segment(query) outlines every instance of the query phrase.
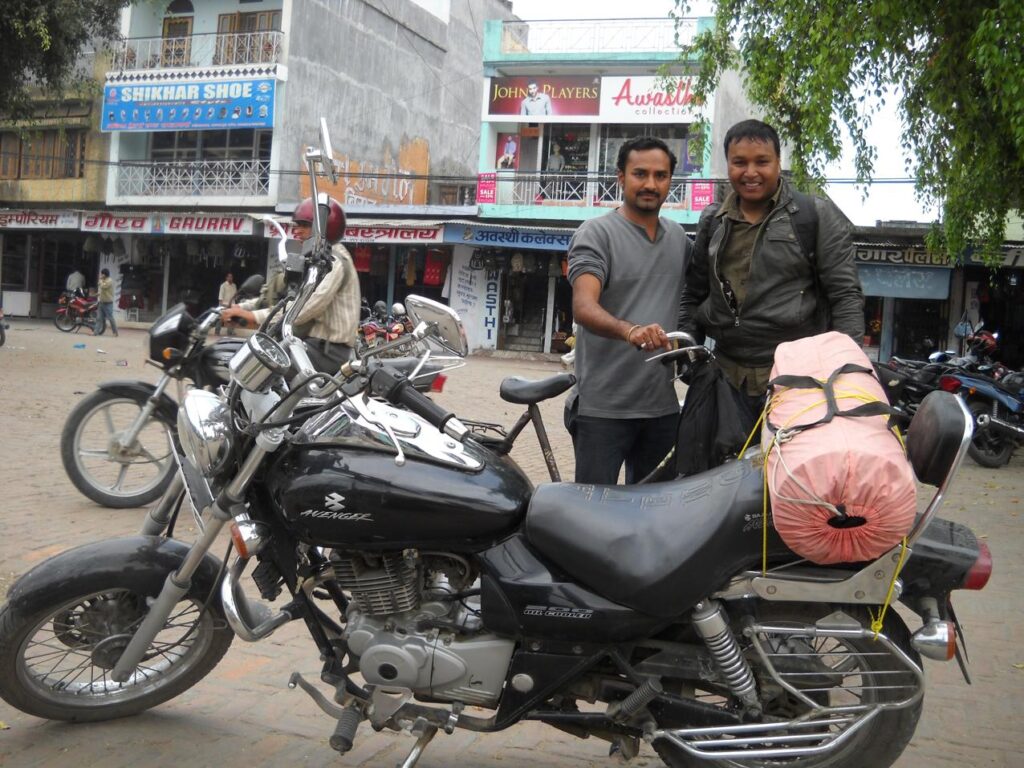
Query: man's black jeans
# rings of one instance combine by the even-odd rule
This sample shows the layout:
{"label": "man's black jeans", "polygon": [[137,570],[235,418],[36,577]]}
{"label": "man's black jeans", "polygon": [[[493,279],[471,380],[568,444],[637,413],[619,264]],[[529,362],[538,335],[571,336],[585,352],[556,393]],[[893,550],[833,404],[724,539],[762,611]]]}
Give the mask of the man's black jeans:
{"label": "man's black jeans", "polygon": [[625,461],[626,468],[625,483],[630,484],[637,483],[653,471],[675,444],[678,414],[672,414],[660,417],[639,419],[613,419],[576,415],[573,438],[576,464],[575,482],[591,484],[616,484],[620,469]]}

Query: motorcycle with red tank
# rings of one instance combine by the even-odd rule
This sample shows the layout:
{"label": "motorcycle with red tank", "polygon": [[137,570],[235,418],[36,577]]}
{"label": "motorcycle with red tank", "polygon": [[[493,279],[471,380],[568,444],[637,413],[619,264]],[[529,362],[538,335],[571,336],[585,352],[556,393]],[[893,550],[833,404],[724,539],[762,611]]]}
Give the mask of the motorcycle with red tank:
{"label": "motorcycle with red tank", "polygon": [[74,291],[63,291],[58,300],[58,305],[54,319],[55,326],[63,332],[77,331],[83,326],[91,328],[95,326],[97,317],[98,298],[94,296],[88,296],[81,288]]}
{"label": "motorcycle with red tank", "polygon": [[[352,749],[361,725],[410,733],[416,740],[402,766],[414,766],[438,731],[495,732],[531,719],[585,738],[604,738],[627,760],[645,743],[669,766],[891,767],[913,736],[926,691],[923,660],[960,658],[952,591],[983,588],[992,569],[987,548],[968,528],[936,516],[969,445],[973,421],[957,397],[938,391],[922,402],[906,436],[909,457],[920,481],[937,489],[904,542],[872,562],[816,566],[799,559],[777,536],[762,508],[763,474],[756,458],[739,459],[692,477],[634,487],[600,487],[552,482],[535,488],[505,452],[493,450],[454,415],[413,388],[405,376],[373,355],[349,362],[336,377],[315,371],[291,326],[331,259],[319,220],[304,247],[303,289],[280,325],[249,336],[229,362],[230,384],[219,392],[193,389],[178,410],[177,462],[200,528],[192,545],[156,534],[109,540],[64,552],[32,569],[13,585],[0,616],[0,697],[24,712],[53,720],[96,721],[138,713],[182,693],[215,668],[235,637],[257,643],[292,621],[306,625],[320,669],[320,685],[295,671],[288,684],[307,693],[334,724],[328,744],[342,754]],[[453,309],[412,295],[405,302],[425,352],[466,355],[465,330]],[[505,383],[503,398],[528,405],[565,391],[565,374],[550,380]],[[335,168],[323,124],[321,148],[306,150],[315,200],[318,165],[331,178]],[[680,349],[657,356],[670,366],[684,357],[700,365],[701,348],[679,333]],[[231,563],[210,554],[225,528],[231,532]],[[910,610],[884,610],[893,597]],[[247,572],[255,589],[242,589]]]}

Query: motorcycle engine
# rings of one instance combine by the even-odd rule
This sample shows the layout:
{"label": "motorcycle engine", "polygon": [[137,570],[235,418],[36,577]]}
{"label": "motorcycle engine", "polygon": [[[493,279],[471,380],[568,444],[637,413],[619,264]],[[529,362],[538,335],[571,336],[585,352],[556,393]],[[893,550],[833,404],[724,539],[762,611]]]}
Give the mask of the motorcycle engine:
{"label": "motorcycle engine", "polygon": [[346,616],[347,626],[344,637],[351,655],[358,659],[358,668],[367,683],[389,690],[408,689],[420,697],[443,701],[460,701],[479,706],[495,705],[502,691],[515,642],[484,632],[473,597],[462,598],[456,594],[471,585],[468,563],[459,556],[432,553],[421,558],[414,550],[403,553],[373,554],[332,553],[331,558],[335,579],[352,597]]}

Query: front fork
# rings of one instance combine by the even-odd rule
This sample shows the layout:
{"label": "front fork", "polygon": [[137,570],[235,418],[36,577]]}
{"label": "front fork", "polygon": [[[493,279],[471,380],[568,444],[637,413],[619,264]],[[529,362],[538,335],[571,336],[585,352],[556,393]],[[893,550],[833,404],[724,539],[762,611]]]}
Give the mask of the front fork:
{"label": "front fork", "polygon": [[122,451],[127,451],[135,442],[146,422],[150,419],[170,381],[171,376],[166,372],[158,382],[152,394],[146,401],[139,414],[126,431],[119,437],[118,442]]}
{"label": "front fork", "polygon": [[276,450],[282,442],[284,435],[279,429],[263,431],[256,437],[256,444],[245,460],[237,475],[210,506],[210,517],[200,538],[190,549],[180,567],[169,574],[159,595],[151,602],[146,617],[134,634],[111,672],[114,681],[123,683],[129,680],[159,632],[163,630],[169,617],[177,604],[188,592],[192,585],[192,577],[206,554],[210,550],[224,526],[237,515],[246,512],[243,503],[246,489],[266,455]]}

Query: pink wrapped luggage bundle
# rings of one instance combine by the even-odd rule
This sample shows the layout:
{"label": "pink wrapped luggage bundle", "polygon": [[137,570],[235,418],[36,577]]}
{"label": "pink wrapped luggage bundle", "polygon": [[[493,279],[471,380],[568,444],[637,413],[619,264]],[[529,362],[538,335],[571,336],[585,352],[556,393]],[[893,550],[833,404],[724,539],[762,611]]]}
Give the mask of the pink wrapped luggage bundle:
{"label": "pink wrapped luggage bundle", "polygon": [[[873,560],[898,544],[911,528],[916,515],[915,482],[911,467],[897,436],[889,429],[886,415],[864,415],[879,412],[887,400],[866,356],[851,338],[836,331],[778,345],[771,377],[810,377],[824,383],[832,376],[837,415],[825,422],[815,424],[828,414],[825,388],[797,386],[808,382],[790,380],[774,384],[762,434],[762,447],[767,455],[765,469],[775,528],[785,543],[800,556],[819,564]],[[805,425],[813,425],[776,441],[777,431]],[[864,371],[837,372],[843,367],[853,364]],[[861,414],[841,414],[859,407]]]}

